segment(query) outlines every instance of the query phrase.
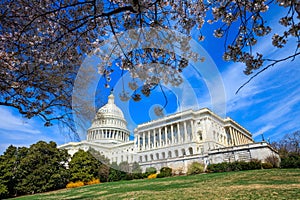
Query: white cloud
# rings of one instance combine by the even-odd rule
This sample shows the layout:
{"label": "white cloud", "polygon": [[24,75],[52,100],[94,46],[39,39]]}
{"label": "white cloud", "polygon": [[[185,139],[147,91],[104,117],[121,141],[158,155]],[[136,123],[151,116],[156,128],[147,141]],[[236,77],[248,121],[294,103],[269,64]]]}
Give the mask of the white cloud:
{"label": "white cloud", "polygon": [[267,125],[263,127],[253,134],[253,138],[254,138],[266,132],[267,131],[272,130],[274,127],[274,125]]}
{"label": "white cloud", "polygon": [[39,130],[34,127],[30,124],[28,124],[27,120],[26,120],[21,117],[14,115],[13,114],[8,108],[4,107],[0,107],[0,129],[4,130],[13,131],[19,131],[27,133],[35,134],[39,134],[40,132]]}
{"label": "white cloud", "polygon": [[72,140],[67,136],[73,136],[68,134],[67,129],[56,125],[52,127],[44,127],[42,121],[37,118],[27,119],[22,118],[18,113],[14,113],[12,109],[7,107],[0,106],[0,154],[5,151],[5,150],[9,145],[13,145],[18,147],[21,146],[29,147],[30,145],[42,140],[47,142],[51,141],[55,141],[59,145],[64,143]]}

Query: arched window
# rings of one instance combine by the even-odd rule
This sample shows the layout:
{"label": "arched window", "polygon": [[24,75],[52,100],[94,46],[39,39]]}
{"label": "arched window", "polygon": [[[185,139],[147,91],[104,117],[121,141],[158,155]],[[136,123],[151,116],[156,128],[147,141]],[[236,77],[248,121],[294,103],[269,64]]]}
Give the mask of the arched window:
{"label": "arched window", "polygon": [[198,132],[198,137],[201,142],[203,139],[202,131],[198,131],[197,134]]}
{"label": "arched window", "polygon": [[189,147],[188,151],[189,149],[189,155],[193,155],[193,148],[191,147]]}
{"label": "arched window", "polygon": [[150,154],[150,161],[155,160],[153,158],[153,154]]}
{"label": "arched window", "polygon": [[185,149],[180,150],[182,151],[182,156],[185,156],[186,154]]}
{"label": "arched window", "polygon": [[171,158],[172,156],[172,152],[170,151],[168,151],[168,158]]}
{"label": "arched window", "polygon": [[156,153],[156,158],[159,159],[159,153]]}
{"label": "arched window", "polygon": [[162,159],[165,159],[165,152],[162,152]]}
{"label": "arched window", "polygon": [[178,150],[175,150],[175,156],[178,157]]}

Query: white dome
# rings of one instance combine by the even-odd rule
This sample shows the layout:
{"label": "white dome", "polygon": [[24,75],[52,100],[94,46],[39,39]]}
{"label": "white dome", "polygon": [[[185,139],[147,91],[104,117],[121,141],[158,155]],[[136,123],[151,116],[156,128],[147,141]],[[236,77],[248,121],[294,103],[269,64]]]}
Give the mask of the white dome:
{"label": "white dome", "polygon": [[108,103],[106,104],[98,110],[90,128],[88,129],[87,134],[87,139],[88,141],[104,143],[120,143],[129,141],[129,136],[130,132],[127,128],[127,123],[124,117],[123,113],[120,108],[116,106],[114,102],[114,97],[111,93],[108,97]]}
{"label": "white dome", "polygon": [[113,94],[110,94],[108,97],[108,103],[102,107],[98,110],[97,115],[102,117],[103,118],[111,118],[123,119],[124,121],[124,117],[123,113],[120,108],[116,106],[114,102],[114,98]]}

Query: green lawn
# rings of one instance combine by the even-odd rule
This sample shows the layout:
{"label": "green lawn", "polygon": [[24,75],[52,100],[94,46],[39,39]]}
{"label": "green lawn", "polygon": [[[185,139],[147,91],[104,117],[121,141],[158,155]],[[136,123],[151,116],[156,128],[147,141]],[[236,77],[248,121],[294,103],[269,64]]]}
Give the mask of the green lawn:
{"label": "green lawn", "polygon": [[237,172],[219,173],[204,174],[192,176],[185,176],[155,179],[149,179],[104,183],[72,189],[66,189],[40,194],[15,198],[19,200],[34,199],[43,199],[41,200],[52,199],[58,200],[65,199],[110,199],[114,200],[119,199],[128,199],[132,200],[139,199],[143,200],[148,199],[263,199],[267,200],[272,199],[300,200],[300,169],[273,169],[269,170],[258,170]]}

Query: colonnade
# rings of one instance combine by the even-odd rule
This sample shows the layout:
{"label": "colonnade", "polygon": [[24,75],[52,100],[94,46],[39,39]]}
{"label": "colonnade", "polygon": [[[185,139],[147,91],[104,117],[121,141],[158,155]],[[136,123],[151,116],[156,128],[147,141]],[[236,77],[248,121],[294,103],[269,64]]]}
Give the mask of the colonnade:
{"label": "colonnade", "polygon": [[109,128],[111,129],[103,129],[93,130],[89,130],[87,137],[88,142],[89,141],[93,140],[106,139],[110,139],[121,140],[125,142],[129,141],[129,133],[122,130],[113,129]]}
{"label": "colonnade", "polygon": [[232,146],[236,145],[247,144],[253,142],[250,139],[236,129],[232,128],[234,127],[229,127],[229,132],[231,140],[231,144]]}
{"label": "colonnade", "polygon": [[187,121],[179,122],[172,124],[154,128],[150,130],[138,132],[135,136],[135,144],[137,144],[137,149],[140,150],[145,150],[152,149],[158,147],[166,146],[172,144],[176,144],[193,141],[194,137],[194,122],[193,120],[189,120]]}

